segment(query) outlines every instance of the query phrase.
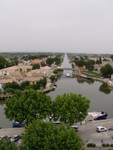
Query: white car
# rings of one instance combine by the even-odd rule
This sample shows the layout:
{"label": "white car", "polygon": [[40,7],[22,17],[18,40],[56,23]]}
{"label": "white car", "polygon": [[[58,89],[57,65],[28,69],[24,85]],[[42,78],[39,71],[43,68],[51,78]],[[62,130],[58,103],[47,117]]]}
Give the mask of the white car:
{"label": "white car", "polygon": [[96,131],[99,132],[104,132],[108,130],[106,128],[102,126],[98,126],[97,128],[96,126]]}

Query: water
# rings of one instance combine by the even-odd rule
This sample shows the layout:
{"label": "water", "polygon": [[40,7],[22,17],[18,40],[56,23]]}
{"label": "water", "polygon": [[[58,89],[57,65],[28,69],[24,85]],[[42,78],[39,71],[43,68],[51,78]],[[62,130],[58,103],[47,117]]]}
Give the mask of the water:
{"label": "water", "polygon": [[[82,80],[82,81],[75,78],[66,77],[67,72],[68,73],[71,75],[72,75],[72,71],[70,70],[64,70],[63,75],[59,78],[57,82],[57,86],[56,90],[49,93],[48,95],[49,95],[52,97],[53,101],[57,95],[60,94],[60,95],[66,93],[71,93],[81,94],[86,97],[86,98],[90,100],[90,106],[89,111],[104,111],[108,112],[108,118],[113,118],[113,90],[111,90],[103,86],[102,87],[102,83],[97,81],[91,82],[93,81],[86,81]],[[7,120],[4,114],[4,109],[5,105],[1,104],[3,105],[0,105],[0,127],[4,128],[13,126],[12,125],[12,122],[11,122]],[[62,64],[62,67],[67,68],[71,68],[71,65],[68,60],[67,55],[65,55],[64,60]],[[101,86],[101,91],[99,90],[100,88]],[[106,92],[110,94],[105,94]]]}
{"label": "water", "polygon": [[[71,70],[66,70],[63,72],[63,76],[60,77],[57,82],[57,86],[56,90],[49,93],[48,95],[50,95],[54,101],[55,97],[59,94],[60,95],[66,93],[72,93],[81,94],[86,97],[86,98],[90,100],[90,106],[89,111],[103,111],[108,112],[108,118],[113,118],[113,90],[106,88],[105,89],[100,91],[100,86],[102,90],[103,88],[102,83],[97,81],[92,82],[88,81],[84,81],[84,80],[80,82],[77,78],[67,78],[65,75]],[[62,62],[62,67],[71,67],[68,61],[67,57],[66,55],[63,64]],[[107,90],[109,94],[105,94],[106,92]],[[72,70],[71,73],[72,75]]]}

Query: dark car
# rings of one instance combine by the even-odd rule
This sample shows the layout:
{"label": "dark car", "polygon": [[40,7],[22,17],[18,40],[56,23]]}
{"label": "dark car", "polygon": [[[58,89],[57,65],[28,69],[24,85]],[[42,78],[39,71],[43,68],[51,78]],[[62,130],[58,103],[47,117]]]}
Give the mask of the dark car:
{"label": "dark car", "polygon": [[113,125],[112,127],[108,128],[108,130],[113,130]]}
{"label": "dark car", "polygon": [[19,140],[21,137],[18,133],[17,135],[15,135],[11,138],[10,139],[11,142],[15,142]]}

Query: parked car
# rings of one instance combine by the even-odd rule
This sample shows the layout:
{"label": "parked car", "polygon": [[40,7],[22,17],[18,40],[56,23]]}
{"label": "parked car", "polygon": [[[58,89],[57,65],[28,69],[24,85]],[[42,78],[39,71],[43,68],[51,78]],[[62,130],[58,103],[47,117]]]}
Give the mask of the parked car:
{"label": "parked car", "polygon": [[11,142],[15,142],[19,140],[21,137],[18,133],[17,135],[15,135],[12,137],[10,139]]}
{"label": "parked car", "polygon": [[78,127],[79,126],[75,125],[70,126],[75,129],[76,132],[78,132]]}
{"label": "parked car", "polygon": [[113,126],[108,129],[109,130],[113,130]]}
{"label": "parked car", "polygon": [[96,127],[96,131],[99,132],[103,132],[107,131],[106,127],[101,126],[97,126],[99,127]]}

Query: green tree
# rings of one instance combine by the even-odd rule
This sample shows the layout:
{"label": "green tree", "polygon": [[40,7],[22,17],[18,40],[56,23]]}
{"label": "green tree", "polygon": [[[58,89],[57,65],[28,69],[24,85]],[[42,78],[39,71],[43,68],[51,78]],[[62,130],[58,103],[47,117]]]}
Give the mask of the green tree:
{"label": "green tree", "polygon": [[75,130],[68,126],[69,127],[62,125],[58,127],[57,127],[52,123],[51,122],[47,123],[44,122],[39,120],[37,120],[35,121],[27,127],[26,126],[25,132],[22,137],[23,141],[20,149],[23,150],[57,150],[82,150],[84,145],[83,141],[82,140],[77,134],[75,131]]}
{"label": "green tree", "polygon": [[6,101],[5,113],[7,118],[11,119],[9,120],[13,120],[23,123],[24,120],[27,123],[32,122],[33,119],[40,118],[45,118],[49,115],[51,114],[51,100],[50,96],[48,96],[40,92],[41,93],[34,91],[36,90],[29,89],[22,92],[18,92],[11,98]]}
{"label": "green tree", "polygon": [[93,71],[95,62],[94,60],[87,60],[85,64],[86,67],[89,71]]}
{"label": "green tree", "polygon": [[35,89],[40,89],[41,88],[41,84],[40,80],[38,81],[37,81],[35,85],[34,84]]}
{"label": "green tree", "polygon": [[53,102],[53,116],[54,120],[58,120],[58,119],[62,122],[72,124],[75,122],[76,122],[84,120],[88,112],[88,109],[90,104],[89,100],[82,96],[83,95],[78,95],[71,93],[70,94],[58,95],[54,101]]}
{"label": "green tree", "polygon": [[6,65],[6,59],[2,56],[0,56],[0,69],[4,68]]}
{"label": "green tree", "polygon": [[81,67],[85,66],[85,60],[76,60],[75,62],[77,66]]}
{"label": "green tree", "polygon": [[106,94],[110,94],[111,90],[106,83],[103,83],[99,88],[100,91]]}
{"label": "green tree", "polygon": [[40,69],[40,64],[33,64],[32,67],[33,70],[38,69]]}
{"label": "green tree", "polygon": [[60,65],[62,61],[61,56],[56,56],[54,59],[56,65]]}
{"label": "green tree", "polygon": [[15,89],[20,89],[20,85],[16,82],[13,81],[12,83],[6,83],[4,89],[5,90],[9,89],[9,88],[14,90]]}
{"label": "green tree", "polygon": [[49,58],[46,60],[46,64],[50,66],[51,66],[52,63],[54,63],[54,58]]}
{"label": "green tree", "polygon": [[56,80],[56,76],[55,75],[51,75],[50,78],[51,82],[54,82]]}
{"label": "green tree", "polygon": [[105,66],[100,69],[102,70],[100,70],[103,76],[106,77],[110,77],[113,72],[113,69],[111,65],[107,64]]}
{"label": "green tree", "polygon": [[42,67],[46,66],[45,62],[43,61],[42,60],[41,65]]}
{"label": "green tree", "polygon": [[45,88],[47,83],[47,78],[46,77],[42,77],[44,78],[40,80],[40,82],[43,88]]}
{"label": "green tree", "polygon": [[17,150],[17,147],[15,143],[10,141],[9,139],[1,139],[0,142],[0,150]]}
{"label": "green tree", "polygon": [[30,82],[28,81],[23,81],[21,84],[21,88],[20,86],[21,90],[25,90],[28,86],[29,88]]}

